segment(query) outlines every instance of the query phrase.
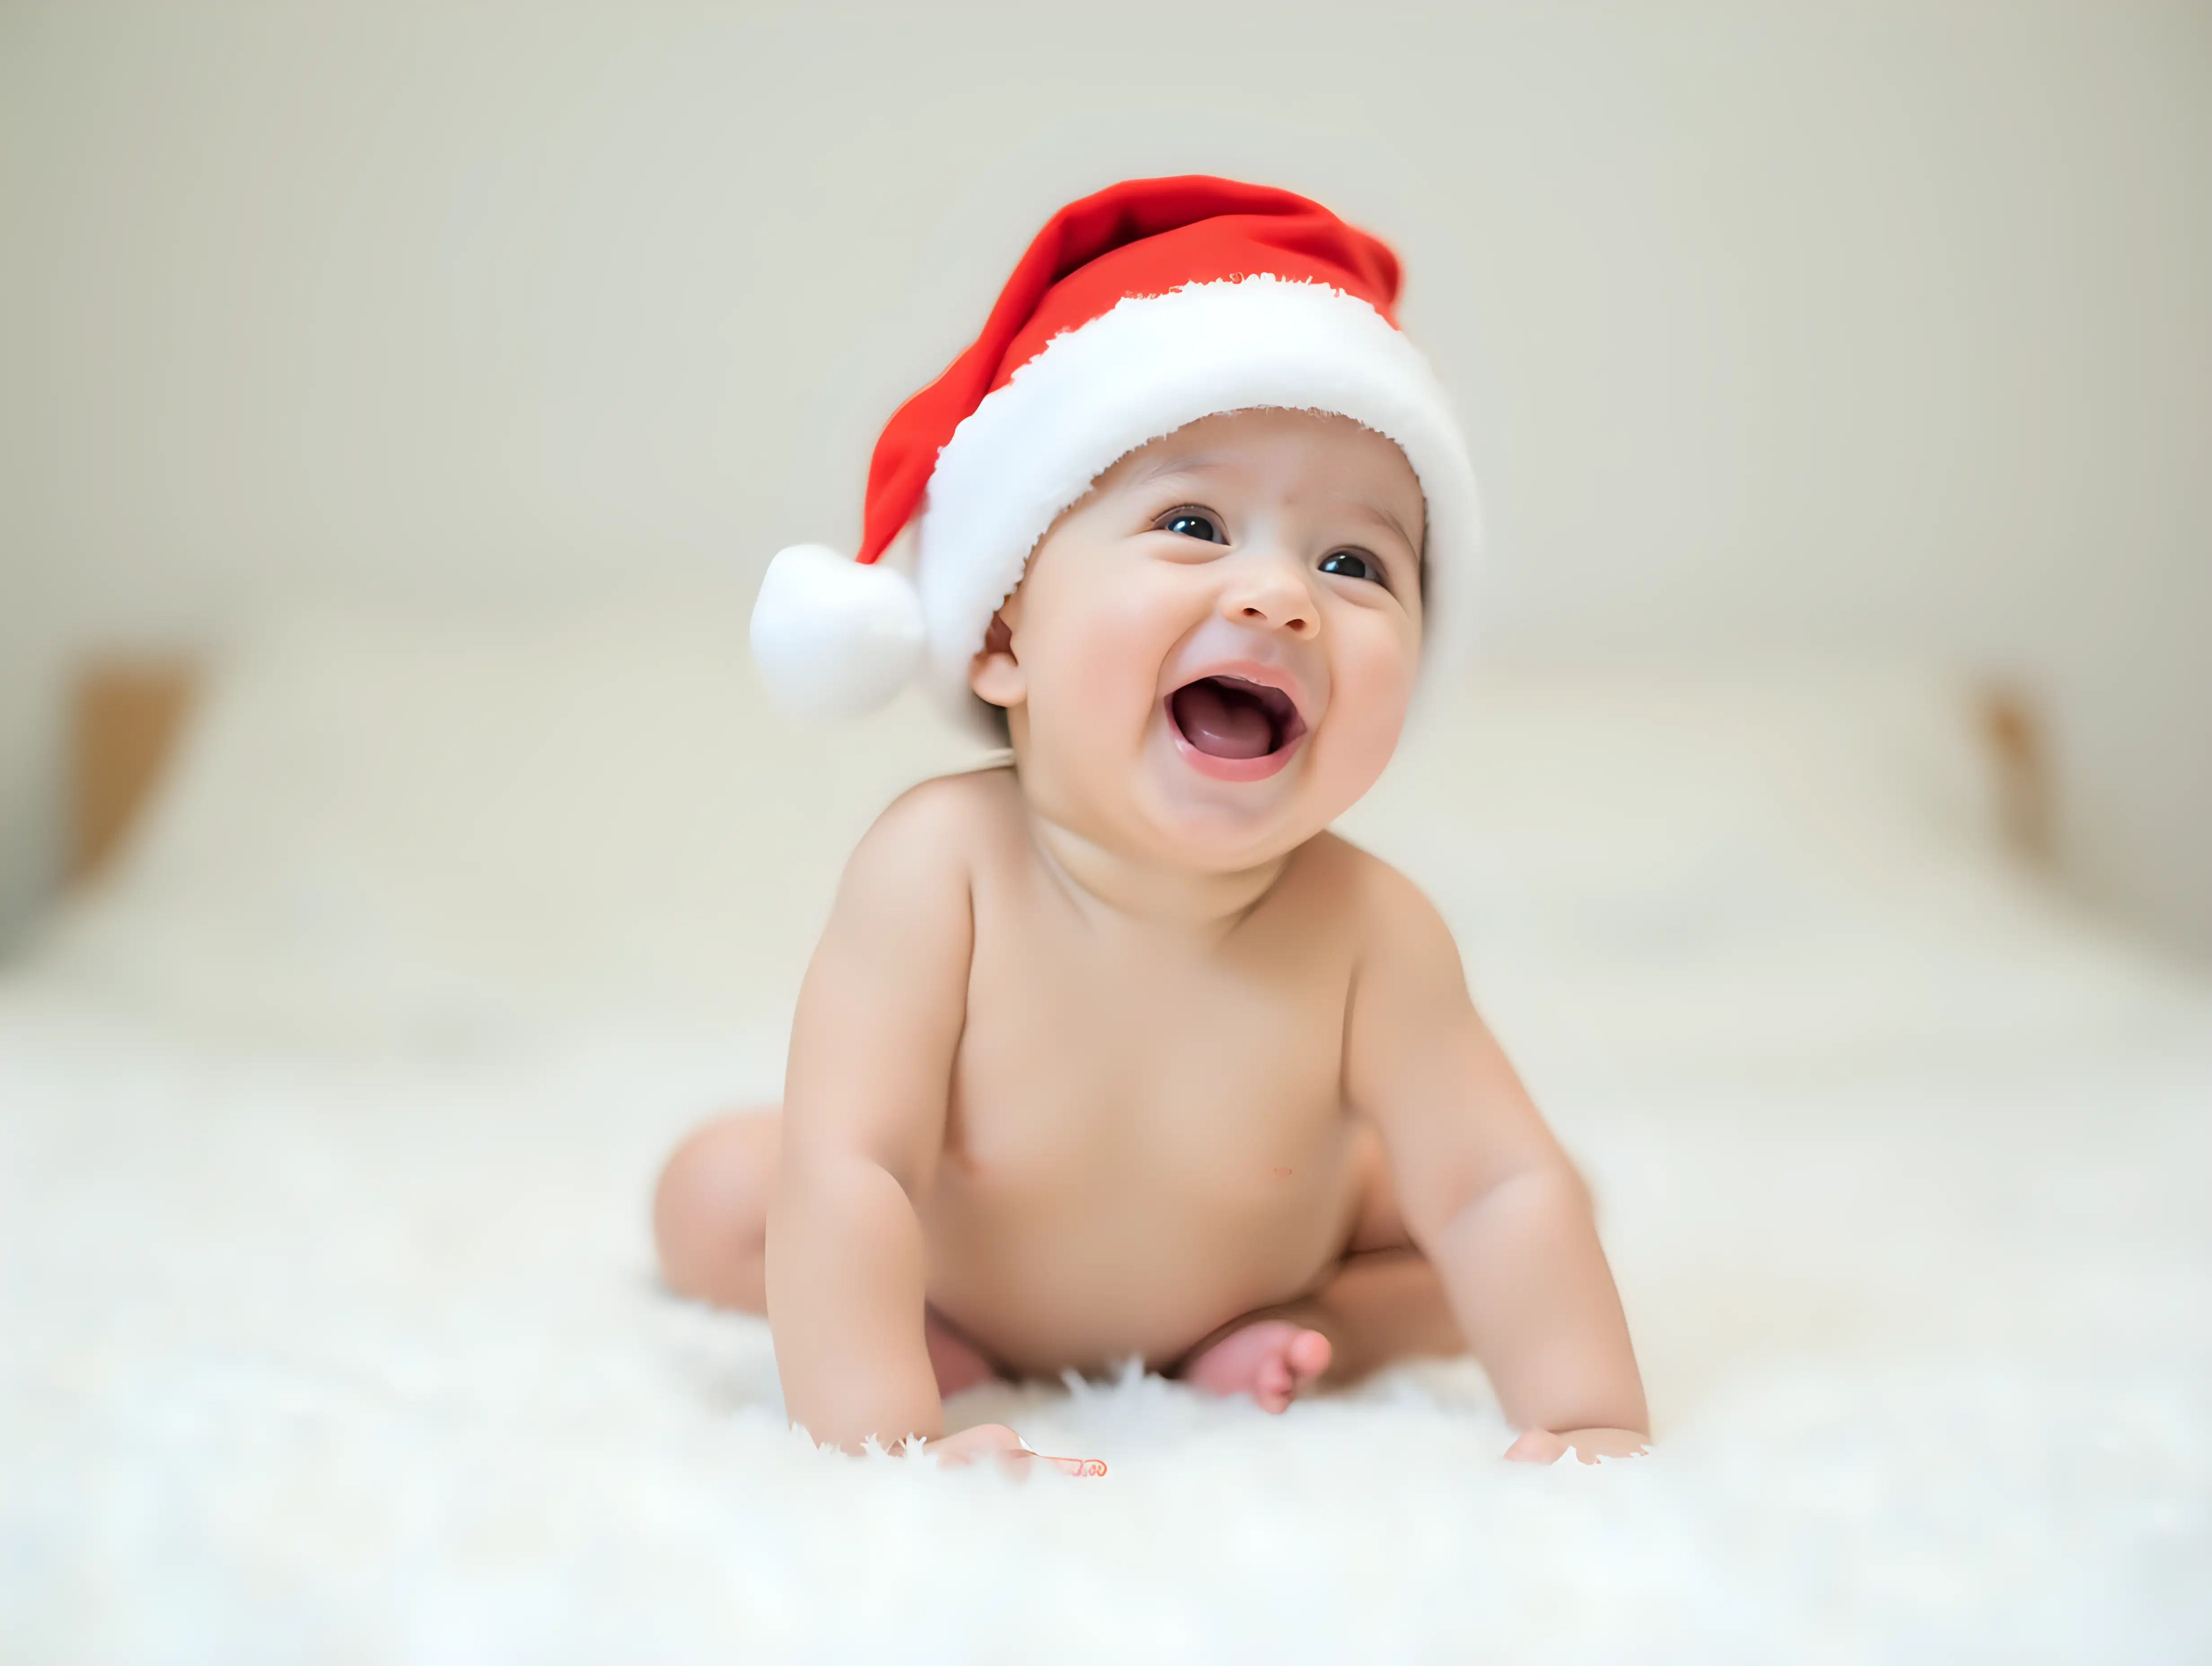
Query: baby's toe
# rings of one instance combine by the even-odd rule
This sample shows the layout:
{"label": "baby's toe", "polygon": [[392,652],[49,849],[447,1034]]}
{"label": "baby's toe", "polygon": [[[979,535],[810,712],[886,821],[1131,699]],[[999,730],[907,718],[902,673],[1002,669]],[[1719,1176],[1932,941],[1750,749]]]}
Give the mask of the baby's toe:
{"label": "baby's toe", "polygon": [[1246,1393],[1270,1414],[1284,1412],[1300,1389],[1326,1369],[1332,1355],[1329,1342],[1322,1334],[1277,1319],[1252,1322],[1219,1340],[1183,1369],[1184,1379],[1217,1394]]}

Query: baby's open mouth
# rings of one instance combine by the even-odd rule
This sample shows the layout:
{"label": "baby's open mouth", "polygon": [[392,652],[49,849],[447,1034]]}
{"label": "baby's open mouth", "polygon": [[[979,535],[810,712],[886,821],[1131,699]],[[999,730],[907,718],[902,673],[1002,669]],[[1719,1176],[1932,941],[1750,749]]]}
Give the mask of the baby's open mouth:
{"label": "baby's open mouth", "polygon": [[1167,702],[1172,722],[1194,751],[1212,757],[1237,760],[1258,759],[1287,750],[1305,733],[1306,727],[1293,700],[1283,690],[1236,677],[1222,675],[1205,677],[1175,690]]}

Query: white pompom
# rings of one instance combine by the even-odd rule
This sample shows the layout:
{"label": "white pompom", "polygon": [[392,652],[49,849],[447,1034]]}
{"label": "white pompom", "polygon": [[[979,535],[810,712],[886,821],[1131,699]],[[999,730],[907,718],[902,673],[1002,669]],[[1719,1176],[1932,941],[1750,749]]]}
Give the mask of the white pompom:
{"label": "white pompom", "polygon": [[750,646],[764,681],[778,707],[799,715],[846,717],[880,707],[913,678],[923,654],[924,630],[918,594],[905,574],[880,563],[865,565],[819,544],[803,544],[782,549],[771,562],[756,600],[750,623]]}

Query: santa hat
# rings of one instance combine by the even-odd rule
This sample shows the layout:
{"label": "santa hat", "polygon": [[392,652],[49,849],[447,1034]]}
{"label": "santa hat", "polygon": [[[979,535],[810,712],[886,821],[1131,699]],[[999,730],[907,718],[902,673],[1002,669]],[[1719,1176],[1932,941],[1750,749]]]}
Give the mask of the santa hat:
{"label": "santa hat", "polygon": [[[967,702],[966,672],[1000,605],[1014,591],[1037,540],[1110,465],[1146,443],[1210,414],[1268,406],[1340,414],[1395,441],[1416,474],[1426,500],[1427,654],[1451,642],[1478,538],[1475,491],[1462,441],[1433,372],[1395,325],[1400,264],[1387,246],[1310,201],[1285,192],[1199,175],[1116,184],[1057,212],[1024,252],[975,342],[890,418],[873,451],[857,560],[815,544],[783,549],[771,562],[751,615],[751,648],[773,696],[788,710],[826,716],[854,714],[885,702],[926,665],[928,680]],[[913,579],[879,559],[909,526],[915,535]]]}

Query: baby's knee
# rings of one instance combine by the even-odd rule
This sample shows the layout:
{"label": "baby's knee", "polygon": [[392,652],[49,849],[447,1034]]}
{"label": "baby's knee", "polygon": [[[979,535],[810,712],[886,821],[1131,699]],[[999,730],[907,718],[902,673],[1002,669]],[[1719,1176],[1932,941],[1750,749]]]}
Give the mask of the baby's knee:
{"label": "baby's knee", "polygon": [[677,1292],[727,1305],[756,1307],[767,1213],[775,1180],[780,1136],[780,1116],[773,1110],[736,1113],[703,1124],[681,1140],[661,1170],[652,1204],[654,1237],[664,1278]]}

